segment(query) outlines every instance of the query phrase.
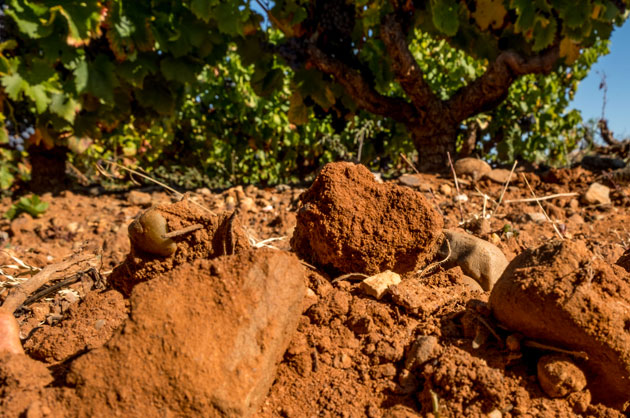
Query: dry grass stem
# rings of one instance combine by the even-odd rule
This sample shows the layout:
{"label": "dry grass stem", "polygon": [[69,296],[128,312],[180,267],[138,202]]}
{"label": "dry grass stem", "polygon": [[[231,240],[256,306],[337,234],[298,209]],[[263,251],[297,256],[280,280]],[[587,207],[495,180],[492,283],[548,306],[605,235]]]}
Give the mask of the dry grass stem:
{"label": "dry grass stem", "polygon": [[530,340],[523,340],[522,344],[529,347],[557,352],[570,355],[576,357],[580,358],[584,360],[588,360],[589,358],[587,353],[583,351],[575,351],[567,350]]}
{"label": "dry grass stem", "polygon": [[401,158],[406,162],[413,171],[417,174],[421,174],[417,169],[412,163],[404,154],[400,153]]}
{"label": "dry grass stem", "polygon": [[554,229],[554,230],[561,240],[565,240],[563,236],[560,232],[555,223],[550,218],[540,202],[541,201],[537,198],[533,189],[529,183],[526,177],[522,172],[522,178],[523,178],[531,193],[535,200],[545,217],[552,225]]}
{"label": "dry grass stem", "polygon": [[571,192],[573,193],[561,193],[544,196],[543,197],[531,198],[517,199],[507,200],[504,202],[508,204],[513,203],[523,203],[543,201],[558,198],[579,196],[579,193]]}
{"label": "dry grass stem", "polygon": [[435,268],[441,265],[447,261],[449,261],[448,260],[452,254],[452,250],[450,244],[450,243],[446,237],[444,237],[447,247],[448,252],[445,258],[439,261],[430,264],[420,271],[418,273],[420,278],[431,271]]}
{"label": "dry grass stem", "polygon": [[12,313],[20,307],[29,296],[43,285],[50,281],[56,273],[66,270],[70,267],[80,265],[97,258],[94,254],[75,254],[65,261],[47,266],[31,278],[15,288],[7,297],[1,307]]}
{"label": "dry grass stem", "polygon": [[[450,154],[450,152],[447,152],[447,155],[449,163],[454,179],[454,181],[457,193],[458,198],[461,194],[458,180]],[[464,217],[463,210],[461,202],[461,200],[457,198],[458,206],[459,206],[460,218],[461,223],[465,222],[464,221]]]}
{"label": "dry grass stem", "polygon": [[498,210],[501,205],[503,198],[511,180],[513,174],[518,163],[518,162],[519,161],[515,160],[509,176],[503,188],[498,202],[494,210],[491,214],[492,217]]}
{"label": "dry grass stem", "polygon": [[[136,170],[129,168],[110,160],[101,160],[107,163],[118,168],[128,171],[130,173],[141,177],[160,186],[174,194],[180,200],[184,198],[184,194],[181,193],[167,185],[151,177]],[[189,202],[200,208],[205,211],[214,216],[218,216],[214,212],[202,205],[189,199]],[[96,166],[98,171],[102,174],[108,177],[112,177],[111,174],[107,173],[97,162]]]}
{"label": "dry grass stem", "polygon": [[353,280],[356,281],[361,281],[366,278],[371,277],[367,275],[362,273],[349,273],[338,277],[334,279],[331,283],[337,283],[337,282],[349,279],[353,277],[358,277],[361,279],[359,280]]}
{"label": "dry grass stem", "polygon": [[168,233],[162,235],[163,240],[164,239],[168,239],[188,234],[195,231],[203,228],[203,225],[199,224],[195,224],[181,229],[172,231]]}

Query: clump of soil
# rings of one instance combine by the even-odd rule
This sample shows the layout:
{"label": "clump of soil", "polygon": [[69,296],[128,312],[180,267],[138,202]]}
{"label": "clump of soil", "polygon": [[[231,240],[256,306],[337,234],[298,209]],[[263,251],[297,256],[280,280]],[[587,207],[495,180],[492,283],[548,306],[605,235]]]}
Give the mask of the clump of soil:
{"label": "clump of soil", "polygon": [[442,219],[422,194],[401,186],[377,183],[370,171],[363,166],[350,163],[332,163],[325,166],[313,184],[300,198],[301,206],[297,215],[297,224],[290,244],[299,257],[332,272],[373,274],[387,270],[404,273],[423,265],[435,254],[443,223]]}
{"label": "clump of soil", "polygon": [[562,241],[547,244],[535,249],[525,251],[514,259],[494,287],[490,297],[490,304],[494,316],[508,328],[517,331],[530,338],[550,343],[569,350],[584,351],[588,356],[588,361],[577,362],[587,373],[588,386],[596,400],[621,409],[630,399],[630,275],[618,265],[610,265],[592,254],[583,241]]}
{"label": "clump of soil", "polygon": [[111,285],[128,297],[133,287],[137,284],[169,271],[178,266],[196,259],[213,258],[221,255],[232,254],[242,249],[249,248],[249,244],[236,213],[223,213],[219,215],[214,215],[204,210],[184,198],[176,203],[158,206],[149,210],[157,211],[166,221],[168,231],[175,231],[196,225],[201,225],[200,229],[171,239],[176,243],[176,249],[171,255],[165,256],[147,252],[132,244],[129,254],[123,263],[116,268],[109,279]]}
{"label": "clump of soil", "polygon": [[137,285],[132,292],[130,318],[123,327],[104,347],[93,350],[74,361],[68,379],[69,384],[76,387],[80,402],[69,402],[68,416],[110,416],[121,414],[132,416],[168,414],[179,416],[247,416],[258,408],[274,379],[276,365],[280,360],[297,325],[304,293],[303,268],[295,257],[284,252],[261,249],[207,260],[199,259],[183,264],[150,281]]}
{"label": "clump of soil", "polygon": [[44,386],[50,384],[53,380],[50,372],[44,364],[33,359],[23,354],[13,354],[6,352],[0,352],[0,410],[3,416],[24,416],[23,413],[28,410],[30,405],[37,403],[42,399],[44,392]]}
{"label": "clump of soil", "polygon": [[114,290],[103,292],[92,292],[87,295],[82,303],[71,305],[67,318],[56,326],[45,326],[35,329],[24,345],[26,353],[36,359],[51,363],[63,361],[94,348],[100,347],[111,338],[114,332],[123,322],[127,317],[127,309],[125,301],[120,293]]}

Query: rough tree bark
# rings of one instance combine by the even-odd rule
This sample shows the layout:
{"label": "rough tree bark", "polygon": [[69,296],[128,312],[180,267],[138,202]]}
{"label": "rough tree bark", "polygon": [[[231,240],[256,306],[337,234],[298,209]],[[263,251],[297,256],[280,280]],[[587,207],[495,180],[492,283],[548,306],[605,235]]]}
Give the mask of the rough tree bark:
{"label": "rough tree bark", "polygon": [[307,61],[310,66],[334,77],[335,81],[342,85],[358,106],[373,114],[389,117],[404,124],[408,129],[419,154],[419,168],[426,171],[440,171],[446,168],[448,151],[454,156],[458,129],[464,120],[479,113],[495,108],[507,97],[509,88],[519,76],[536,73],[550,73],[559,56],[559,45],[553,45],[539,55],[525,58],[512,51],[501,52],[495,60],[489,64],[484,74],[471,83],[461,88],[447,100],[440,100],[431,89],[407,45],[407,35],[395,14],[390,14],[381,21],[380,35],[392,63],[392,69],[396,79],[402,88],[408,100],[385,96],[377,92],[370,78],[357,69],[325,53],[312,42],[307,43]]}

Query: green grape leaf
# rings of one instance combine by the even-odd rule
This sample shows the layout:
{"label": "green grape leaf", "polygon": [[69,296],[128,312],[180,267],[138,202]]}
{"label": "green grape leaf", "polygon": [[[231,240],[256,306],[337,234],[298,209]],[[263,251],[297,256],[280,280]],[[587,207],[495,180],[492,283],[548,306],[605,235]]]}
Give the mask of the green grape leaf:
{"label": "green grape leaf", "polygon": [[268,96],[275,91],[281,88],[283,83],[284,74],[281,69],[277,68],[267,72],[257,66],[252,76],[251,83],[254,92],[259,96],[264,97]]}
{"label": "green grape leaf", "polygon": [[512,4],[517,12],[517,19],[515,24],[517,32],[525,32],[533,28],[534,24],[535,14],[536,9],[534,3],[530,0],[513,0]]}
{"label": "green grape leaf", "polygon": [[15,100],[19,100],[22,92],[28,87],[28,83],[17,73],[6,75],[1,78],[1,83],[10,99]]}
{"label": "green grape leaf", "polygon": [[116,70],[120,77],[131,84],[134,88],[141,88],[143,84],[145,77],[149,74],[155,73],[157,69],[155,62],[151,58],[153,57],[145,57],[141,56],[134,61],[124,61],[116,66]]}
{"label": "green grape leaf", "polygon": [[2,166],[0,166],[0,189],[3,190],[8,190],[12,185],[15,179],[13,175],[9,170],[8,164],[2,164]]}
{"label": "green grape leaf", "polygon": [[507,11],[503,5],[502,0],[477,0],[476,9],[472,14],[473,17],[482,30],[487,30],[490,26],[494,29],[498,29],[503,26],[503,24]]}
{"label": "green grape leaf", "polygon": [[76,101],[72,98],[62,94],[56,93],[51,96],[50,111],[53,113],[61,117],[70,123],[74,123],[75,118],[77,109],[77,105]]}
{"label": "green grape leaf", "polygon": [[243,25],[241,21],[241,16],[236,2],[224,1],[217,6],[214,11],[216,21],[219,31],[232,36],[243,35]]}
{"label": "green grape leaf", "polygon": [[212,10],[216,3],[215,1],[205,0],[192,0],[190,7],[191,11],[200,19],[207,23],[212,16]]}
{"label": "green grape leaf", "polygon": [[454,36],[457,32],[459,27],[458,8],[458,3],[454,0],[431,0],[432,12],[432,19],[436,28],[447,36]]}
{"label": "green grape leaf", "polygon": [[189,63],[182,59],[166,58],[160,62],[160,69],[166,80],[173,81],[177,81],[181,83],[194,83],[196,79],[195,68]]}
{"label": "green grape leaf", "polygon": [[149,107],[154,109],[161,115],[168,116],[172,115],[175,109],[175,100],[171,91],[164,83],[159,81],[152,77],[145,80],[144,89],[135,91],[136,98],[141,105],[145,107]]}
{"label": "green grape leaf", "polygon": [[565,0],[560,2],[562,6],[558,6],[558,13],[564,24],[570,28],[576,28],[584,24],[588,20],[592,10],[592,5],[590,0],[571,1]]}
{"label": "green grape leaf", "polygon": [[308,123],[308,108],[304,105],[302,95],[296,90],[292,95],[290,99],[290,103],[289,107],[288,116],[289,122],[299,126]]}
{"label": "green grape leaf", "polygon": [[35,103],[36,109],[39,114],[43,113],[47,108],[50,102],[50,98],[47,94],[46,89],[42,84],[35,85],[26,87],[24,91],[25,95],[31,99]]}
{"label": "green grape leaf", "polygon": [[539,16],[536,18],[536,22],[534,28],[534,44],[532,49],[537,52],[546,48],[551,45],[554,39],[557,27],[556,20],[552,17],[548,19]]}

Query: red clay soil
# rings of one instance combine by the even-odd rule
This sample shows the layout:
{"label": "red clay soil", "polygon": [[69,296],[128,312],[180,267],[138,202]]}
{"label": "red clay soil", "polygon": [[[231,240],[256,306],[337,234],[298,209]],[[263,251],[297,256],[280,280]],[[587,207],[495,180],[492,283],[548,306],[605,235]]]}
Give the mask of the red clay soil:
{"label": "red clay soil", "polygon": [[408,188],[389,184],[379,184],[369,170],[363,166],[350,163],[338,163],[325,166],[312,185],[300,198],[301,205],[297,213],[297,225],[291,240],[292,249],[303,259],[330,271],[340,273],[361,273],[374,274],[387,270],[404,273],[423,266],[436,252],[436,243],[441,234],[443,223],[441,218],[423,195]]}
{"label": "red clay soil", "polygon": [[[43,267],[83,248],[102,250],[103,274],[129,297],[102,288],[85,276],[62,292],[30,304],[16,313],[27,355],[0,354],[0,412],[6,417],[109,416],[116,412],[125,415],[213,416],[322,417],[483,417],[623,417],[626,406],[608,403],[593,385],[593,372],[575,356],[567,357],[586,374],[588,388],[552,399],[538,383],[537,368],[540,359],[557,352],[525,344],[532,341],[567,349],[574,347],[527,334],[527,329],[507,329],[505,318],[496,319],[488,302],[490,294],[470,285],[458,266],[447,270],[438,266],[419,276],[415,267],[438,260],[433,256],[411,255],[401,282],[379,301],[364,294],[354,276],[333,283],[329,261],[314,269],[299,266],[285,239],[268,243],[282,250],[247,250],[229,243],[290,236],[305,205],[319,217],[324,206],[310,194],[297,203],[301,188],[258,189],[250,186],[213,193],[205,188],[188,197],[218,213],[215,217],[183,201],[171,206],[165,193],[153,193],[148,199],[164,214],[170,231],[201,223],[205,228],[177,238],[177,252],[165,260],[130,248],[126,228],[147,205],[134,202],[126,195],[87,196],[65,192],[58,196],[43,196],[51,208],[38,220],[24,214],[13,221],[0,220],[0,245],[27,264]],[[538,196],[577,192],[545,201],[543,205],[567,241],[584,241],[583,248],[573,252],[578,267],[566,271],[568,282],[554,289],[565,297],[579,280],[591,278],[592,291],[580,289],[586,307],[597,306],[597,311],[569,311],[588,325],[610,317],[593,339],[622,359],[624,315],[609,316],[614,307],[600,304],[610,300],[627,302],[628,275],[613,265],[630,245],[628,190],[610,183],[612,204],[585,205],[579,197],[599,175],[577,168],[525,174]],[[333,201],[331,188],[319,191],[340,208],[335,221],[339,227],[353,221],[351,210],[370,227],[357,223],[349,231],[352,253],[361,255],[346,263],[348,272],[388,265],[407,243],[388,250],[387,242],[410,242],[410,229],[419,228],[422,243],[435,237],[434,224],[451,228],[475,224],[497,204],[503,185],[484,178],[475,183],[463,178],[460,186],[470,199],[459,210],[452,179],[420,174],[416,187],[379,185],[365,174],[337,179],[348,187],[360,181],[362,188],[335,191],[346,198]],[[516,173],[497,212],[474,234],[495,243],[510,260],[557,237],[549,223],[533,220],[538,207],[534,202],[514,201],[532,196],[520,175]],[[213,359],[241,354],[246,346],[252,350],[247,358],[264,359],[259,380],[219,367]],[[548,277],[557,265],[543,256],[540,269],[514,264],[515,278],[520,270],[535,272],[531,282]],[[402,211],[406,215],[395,219],[405,231],[402,241],[390,234],[383,240],[375,226],[390,232],[389,219]],[[7,254],[0,251],[0,265],[16,264]],[[250,385],[252,397],[243,396],[242,387],[253,380],[260,383]],[[11,286],[0,287],[0,303],[10,294]],[[290,277],[301,277],[304,268],[306,290]],[[243,283],[257,283],[254,293],[245,292]],[[272,277],[268,288],[255,277]],[[236,330],[250,329],[243,339],[237,339]],[[275,318],[264,327],[256,318]],[[8,209],[10,200],[0,201],[0,211]],[[272,307],[284,306],[285,314],[277,313]],[[2,267],[6,274],[16,273],[16,269]],[[478,190],[492,198],[485,202]]]}

